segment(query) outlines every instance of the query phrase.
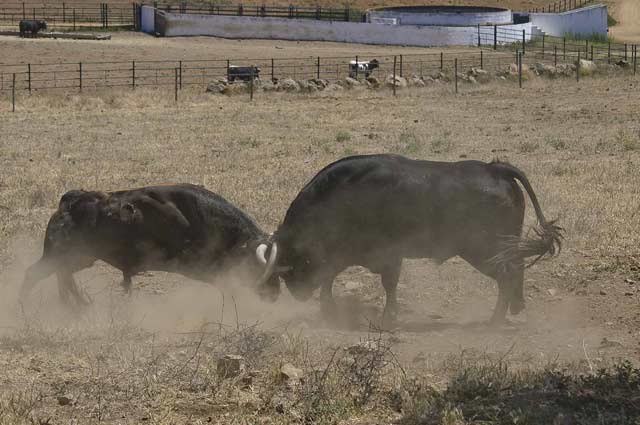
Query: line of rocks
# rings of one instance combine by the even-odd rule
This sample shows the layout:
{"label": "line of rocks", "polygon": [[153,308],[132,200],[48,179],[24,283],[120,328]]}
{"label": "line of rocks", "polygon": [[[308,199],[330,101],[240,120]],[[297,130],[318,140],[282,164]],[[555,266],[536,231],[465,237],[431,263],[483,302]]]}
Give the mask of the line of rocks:
{"label": "line of rocks", "polygon": [[[302,80],[296,80],[289,78],[273,80],[254,80],[253,90],[267,92],[299,92],[304,93],[327,92],[336,92],[354,89],[370,89],[393,88],[395,79],[396,89],[403,89],[409,87],[423,87],[435,84],[449,83],[454,79],[454,75],[449,71],[445,72],[439,71],[426,76],[412,75],[408,77],[389,75],[382,78],[371,76],[361,80],[348,77],[344,79],[336,81],[315,78]],[[518,66],[513,63],[493,73],[475,66],[466,71],[458,73],[458,78],[462,83],[477,84],[487,83],[496,80],[504,80],[518,78]],[[547,78],[568,77],[575,75],[576,65],[571,63],[554,66],[542,63],[536,63],[522,68],[523,77],[528,78],[533,75]],[[208,84],[206,91],[213,94],[231,95],[248,92],[250,88],[249,82],[238,82],[230,83],[223,77]],[[580,75],[591,75],[602,69],[616,69],[629,67],[629,63],[623,60],[618,61],[612,64],[599,64],[586,60],[580,60]]]}

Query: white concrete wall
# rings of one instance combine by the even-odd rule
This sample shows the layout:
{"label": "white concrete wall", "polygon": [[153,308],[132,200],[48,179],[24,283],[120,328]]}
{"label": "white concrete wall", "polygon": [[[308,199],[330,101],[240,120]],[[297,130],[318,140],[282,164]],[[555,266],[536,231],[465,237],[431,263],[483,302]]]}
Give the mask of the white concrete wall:
{"label": "white concrete wall", "polygon": [[533,25],[537,26],[548,35],[561,37],[568,33],[586,36],[594,34],[607,35],[608,30],[607,17],[607,5],[594,5],[574,10],[561,13],[530,13],[530,19]]}
{"label": "white concrete wall", "polygon": [[441,11],[437,11],[422,13],[411,13],[394,10],[372,10],[367,13],[367,19],[370,23],[373,18],[396,18],[399,20],[398,24],[403,25],[459,26],[488,25],[493,25],[510,24],[512,21],[512,12],[509,10],[486,12],[474,12],[457,13]]}
{"label": "white concrete wall", "polygon": [[144,4],[141,8],[141,31],[146,33],[153,34],[155,33],[155,9],[150,6],[144,6]]}
{"label": "white concrete wall", "polygon": [[[157,11],[158,31],[164,36],[193,36],[197,35],[239,39],[271,39],[342,42],[370,44],[424,46],[477,45],[478,37],[478,27],[458,27],[395,25],[385,25],[370,23],[342,22],[321,21],[306,19],[273,18],[176,14]],[[531,23],[509,26],[519,30],[526,29],[529,35],[531,31]]]}

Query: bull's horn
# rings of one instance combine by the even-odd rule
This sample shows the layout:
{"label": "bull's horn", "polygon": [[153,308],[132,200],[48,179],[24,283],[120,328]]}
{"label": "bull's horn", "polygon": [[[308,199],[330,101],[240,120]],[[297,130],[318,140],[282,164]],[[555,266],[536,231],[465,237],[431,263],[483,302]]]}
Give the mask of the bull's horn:
{"label": "bull's horn", "polygon": [[256,249],[256,255],[257,259],[262,265],[266,265],[267,263],[266,256],[265,256],[267,248],[268,248],[266,244],[260,244]]}
{"label": "bull's horn", "polygon": [[[264,272],[258,282],[258,287],[264,285],[269,279],[273,273],[276,264],[277,258],[277,243],[275,242],[271,245],[271,250],[269,259],[266,263],[266,267]],[[262,255],[264,259],[264,252],[263,250]],[[261,247],[259,245],[258,249]],[[266,250],[266,244],[265,247]]]}

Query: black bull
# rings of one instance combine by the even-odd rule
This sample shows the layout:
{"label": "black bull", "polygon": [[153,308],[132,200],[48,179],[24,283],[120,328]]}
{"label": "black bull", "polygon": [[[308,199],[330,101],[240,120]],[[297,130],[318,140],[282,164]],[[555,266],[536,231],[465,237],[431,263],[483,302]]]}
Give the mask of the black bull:
{"label": "black bull", "polygon": [[122,271],[124,288],[130,292],[132,276],[147,269],[179,273],[197,280],[211,281],[217,273],[233,267],[248,271],[251,278],[262,276],[258,288],[279,286],[277,276],[270,277],[273,282],[267,283],[264,250],[258,247],[269,239],[250,217],[221,197],[199,186],[183,184],[167,186],[159,186],[105,193],[74,190],[62,195],[58,209],[48,221],[42,258],[27,270],[20,297],[25,298],[37,282],[56,272],[61,297],[66,301],[71,294],[77,303],[83,304],[87,301],[78,290],[73,278],[74,273],[91,266],[96,260],[102,260]]}
{"label": "black bull", "polygon": [[19,25],[20,37],[25,37],[28,31],[31,35],[31,36],[35,36],[41,29],[47,29],[47,25],[46,21],[40,20],[20,20]]}
{"label": "black bull", "polygon": [[[499,288],[498,299],[491,321],[502,322],[508,309],[515,315],[524,308],[523,283],[526,257],[559,253],[563,230],[545,219],[535,194],[526,177],[520,170],[506,163],[469,161],[451,163],[412,160],[396,155],[371,155],[345,158],[325,167],[304,187],[289,207],[284,221],[272,238],[278,252],[277,259],[271,270],[277,268],[293,296],[301,300],[307,300],[316,288],[321,288],[321,303],[324,313],[333,312],[332,283],[337,274],[352,265],[361,265],[380,275],[386,294],[385,318],[393,320],[397,313],[396,290],[403,258],[431,258],[441,263],[454,256],[460,256],[482,273],[496,280]],[[534,238],[521,238],[526,202],[517,181],[523,186],[532,201],[539,224]]]}

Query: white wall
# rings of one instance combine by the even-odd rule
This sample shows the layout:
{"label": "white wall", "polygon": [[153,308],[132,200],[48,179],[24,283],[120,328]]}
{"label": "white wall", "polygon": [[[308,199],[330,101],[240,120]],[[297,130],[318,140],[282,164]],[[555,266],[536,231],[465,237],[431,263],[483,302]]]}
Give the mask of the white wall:
{"label": "white wall", "polygon": [[[157,11],[158,31],[165,36],[190,36],[199,35],[238,39],[271,39],[344,42],[370,44],[426,46],[467,45],[477,45],[478,31],[477,27],[454,27],[399,25],[386,25],[370,23],[318,21],[309,19],[266,18],[211,15],[200,15],[176,14]],[[509,26],[520,30],[525,28],[530,35],[531,23]]]}
{"label": "white wall", "polygon": [[372,10],[367,13],[367,20],[372,23],[372,18],[397,18],[400,25],[423,25],[456,26],[491,25],[511,24],[512,20],[512,12],[508,10],[485,12],[477,12],[473,13],[469,12],[460,13],[440,11],[434,11],[426,13],[411,13],[392,9],[390,10]]}
{"label": "white wall", "polygon": [[579,9],[561,13],[530,13],[530,19],[533,25],[537,26],[548,35],[561,37],[568,33],[584,35],[590,35],[594,34],[607,35],[608,26],[607,21],[607,5],[594,5]]}
{"label": "white wall", "polygon": [[141,8],[141,31],[146,33],[153,34],[155,33],[155,18],[154,20],[155,13],[155,9],[150,6],[144,6],[144,4]]}

